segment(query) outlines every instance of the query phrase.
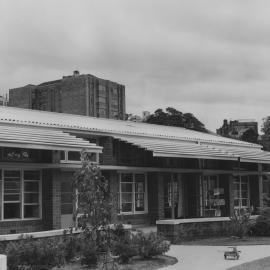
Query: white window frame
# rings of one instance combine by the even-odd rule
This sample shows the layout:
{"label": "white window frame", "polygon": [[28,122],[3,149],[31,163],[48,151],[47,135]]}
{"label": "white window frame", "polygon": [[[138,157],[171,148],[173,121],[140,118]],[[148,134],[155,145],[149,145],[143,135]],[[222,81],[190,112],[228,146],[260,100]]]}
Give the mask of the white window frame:
{"label": "white window frame", "polygon": [[[239,179],[239,176],[235,176],[235,179],[233,181],[233,186],[236,182],[237,184],[236,180],[239,180],[239,197],[235,197],[234,194],[235,189],[233,187],[233,198],[234,200],[237,199],[239,200],[239,203],[236,207],[234,204],[234,209],[248,209],[250,206],[250,176],[248,175],[241,175]],[[247,198],[243,198],[242,195],[242,184],[243,182],[242,177],[247,177]],[[243,199],[247,199],[247,206],[243,206],[242,203]]]}
{"label": "white window frame", "polygon": [[[64,159],[61,159],[60,162],[61,163],[79,164],[83,163],[82,162],[81,160],[75,161],[77,160],[69,160],[68,157],[68,153],[71,152],[76,152],[81,153],[78,151],[70,151],[66,150],[62,152],[64,152]],[[96,154],[96,159],[95,161],[91,161],[91,163],[95,164],[99,164],[99,153],[95,152],[91,152],[95,154]]]}
{"label": "white window frame", "polygon": [[[0,222],[12,221],[31,220],[41,220],[42,218],[42,174],[41,170],[37,169],[30,169],[32,168],[26,169],[22,169],[4,168],[0,168],[1,172],[1,190],[0,194],[1,198],[1,218]],[[19,218],[8,219],[4,219],[4,171],[20,171],[20,213],[21,217]],[[24,205],[31,205],[29,204],[24,202],[24,171],[38,171],[40,175],[40,178],[38,182],[39,184],[39,204],[38,202],[39,208],[39,217],[36,217],[24,218]],[[28,182],[32,181],[36,182],[38,180],[25,180]],[[36,205],[38,204],[34,204],[32,205]]]}
{"label": "white window frame", "polygon": [[[147,214],[148,212],[148,193],[147,186],[148,181],[147,177],[147,173],[143,172],[125,171],[120,171],[122,172],[118,172],[119,178],[119,203],[120,209],[119,214],[124,215],[144,214]],[[121,190],[122,176],[124,174],[132,174],[132,211],[127,212],[123,212],[122,209],[122,194]],[[144,196],[144,200],[145,210],[141,211],[136,211],[135,208],[136,201],[135,200],[135,176],[136,174],[140,174],[144,175],[144,181],[145,187]]]}

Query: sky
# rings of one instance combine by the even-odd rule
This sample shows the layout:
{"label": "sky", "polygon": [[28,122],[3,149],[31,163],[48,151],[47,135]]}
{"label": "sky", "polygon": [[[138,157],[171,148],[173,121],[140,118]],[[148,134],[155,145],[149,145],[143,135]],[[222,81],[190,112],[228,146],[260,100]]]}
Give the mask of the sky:
{"label": "sky", "polygon": [[30,84],[37,84],[72,74],[73,70],[79,70],[81,74],[90,74],[126,85],[126,112],[140,115],[145,110],[152,112],[159,108],[173,107],[184,113],[191,112],[213,132],[222,125],[223,119],[254,119],[261,124],[262,119],[270,114],[270,0],[264,0],[139,0],[20,0],[0,0],[0,94],[7,93],[9,89]]}

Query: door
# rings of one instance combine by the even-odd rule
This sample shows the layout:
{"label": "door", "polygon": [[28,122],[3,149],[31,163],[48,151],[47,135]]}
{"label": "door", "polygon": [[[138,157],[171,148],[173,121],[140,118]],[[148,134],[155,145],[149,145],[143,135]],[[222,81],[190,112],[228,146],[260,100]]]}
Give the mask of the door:
{"label": "door", "polygon": [[235,177],[234,182],[234,209],[244,209],[249,208],[250,204],[249,191],[249,177],[247,176],[242,176],[238,177]]}
{"label": "door", "polygon": [[175,218],[179,217],[179,213],[181,216],[182,212],[181,210],[182,204],[180,207],[179,202],[180,199],[179,184],[178,174],[173,174],[167,173],[169,174],[164,174],[164,210],[165,218]]}
{"label": "door", "polygon": [[75,225],[73,219],[73,194],[72,190],[71,181],[69,180],[62,180],[61,185],[61,228],[67,228],[72,227]]}

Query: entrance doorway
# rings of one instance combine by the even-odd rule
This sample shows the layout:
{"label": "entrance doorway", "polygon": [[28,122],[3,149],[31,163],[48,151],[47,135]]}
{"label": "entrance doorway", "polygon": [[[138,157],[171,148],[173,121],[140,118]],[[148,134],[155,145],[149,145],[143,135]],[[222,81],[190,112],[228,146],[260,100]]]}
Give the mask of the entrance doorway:
{"label": "entrance doorway", "polygon": [[182,208],[182,193],[181,195],[182,189],[182,184],[181,179],[179,174],[173,173],[165,173],[164,176],[164,214],[165,218],[172,218],[170,219],[178,218],[182,217],[183,213]]}
{"label": "entrance doorway", "polygon": [[249,186],[249,177],[247,176],[239,176],[241,177],[236,177],[235,176],[233,185],[234,189],[234,209],[246,209],[250,207],[250,203]]}

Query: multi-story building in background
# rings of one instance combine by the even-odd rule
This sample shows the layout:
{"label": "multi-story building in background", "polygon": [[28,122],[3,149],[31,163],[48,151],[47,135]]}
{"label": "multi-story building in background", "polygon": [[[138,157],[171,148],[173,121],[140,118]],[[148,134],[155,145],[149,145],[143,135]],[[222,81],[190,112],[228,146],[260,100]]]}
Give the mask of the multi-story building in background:
{"label": "multi-story building in background", "polygon": [[37,85],[30,84],[26,86],[12,89],[9,90],[9,106],[48,111],[75,114],[105,118],[120,119],[124,119],[125,113],[125,86],[111,81],[99,78],[89,74],[80,74],[79,71],[74,71],[72,76],[65,76],[61,79],[47,82]]}
{"label": "multi-story building in background", "polygon": [[7,106],[8,102],[7,96],[1,96],[0,94],[0,106]]}
{"label": "multi-story building in background", "polygon": [[257,135],[258,133],[258,123],[254,120],[246,119],[242,119],[230,121],[229,120],[229,123],[227,119],[224,119],[223,124],[221,128],[217,129],[217,134],[221,135],[222,136],[228,137],[236,139],[240,139],[245,132],[250,129],[252,129]]}

